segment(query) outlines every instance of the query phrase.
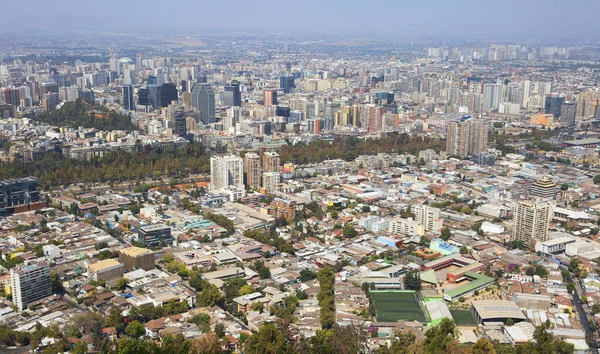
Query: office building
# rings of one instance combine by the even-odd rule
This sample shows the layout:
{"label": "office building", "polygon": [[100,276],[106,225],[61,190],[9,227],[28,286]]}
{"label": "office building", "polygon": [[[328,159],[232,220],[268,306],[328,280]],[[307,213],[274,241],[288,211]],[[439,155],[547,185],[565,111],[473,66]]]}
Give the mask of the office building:
{"label": "office building", "polygon": [[120,250],[119,257],[119,262],[123,264],[125,269],[129,272],[139,269],[142,269],[147,271],[155,268],[155,256],[154,252],[148,249],[136,247],[129,247]]}
{"label": "office building", "polygon": [[215,157],[211,157],[211,178],[210,189],[212,190],[227,189],[231,187],[244,190],[243,177],[243,159],[237,156],[217,156]]}
{"label": "office building", "polygon": [[16,213],[44,208],[46,202],[42,202],[38,188],[39,188],[39,181],[32,177],[27,177],[25,178],[4,180],[0,182],[0,216],[7,216]]}
{"label": "office building", "polygon": [[533,183],[530,190],[530,194],[535,197],[538,197],[544,199],[554,199],[557,191],[557,183],[553,182],[551,178],[547,176],[545,176]]}
{"label": "office building", "polygon": [[89,279],[96,281],[109,281],[117,279],[122,277],[124,273],[124,266],[115,259],[106,259],[90,265],[89,264],[88,269]]}
{"label": "office building", "polygon": [[535,200],[521,200],[517,202],[514,218],[514,223],[512,237],[514,241],[522,241],[525,247],[535,249],[535,242],[543,242],[548,240],[548,233],[549,223],[553,207],[550,203],[537,199]]}
{"label": "office building", "polygon": [[246,183],[249,189],[256,190],[261,187],[261,176],[262,174],[261,159],[259,155],[252,152],[248,152],[244,157],[245,162],[244,165],[244,171],[246,175]]}
{"label": "office building", "polygon": [[295,89],[295,81],[294,83],[295,77],[292,75],[285,75],[280,77],[280,89],[282,89],[284,93],[289,93],[294,87]]}
{"label": "office building", "polygon": [[265,89],[263,92],[263,104],[266,106],[270,106],[277,105],[278,102],[277,97],[277,90],[271,89]]}
{"label": "office building", "polygon": [[21,102],[20,94],[20,90],[17,88],[7,88],[5,89],[4,90],[4,104],[7,104],[15,106],[20,106],[20,100]]}
{"label": "office building", "polygon": [[550,94],[546,96],[545,101],[544,109],[546,114],[553,114],[556,119],[560,117],[563,101],[564,103],[564,97]]}
{"label": "office building", "polygon": [[45,93],[47,94],[43,94],[42,105],[45,111],[50,112],[56,110],[57,107],[60,102],[59,95],[58,93]]}
{"label": "office building", "polygon": [[44,262],[39,262],[30,264],[18,265],[10,269],[10,283],[14,305],[20,310],[26,309],[29,304],[35,301],[46,297],[52,295],[52,283],[50,277],[50,268],[48,263]]}
{"label": "office building", "polygon": [[277,172],[279,168],[280,162],[280,158],[277,152],[265,152],[263,155],[263,164],[262,164],[264,172]]}
{"label": "office building", "polygon": [[178,94],[177,89],[174,83],[164,83],[160,88],[160,96],[159,105],[162,107],[167,107],[174,101],[176,102],[178,99]]}
{"label": "office building", "polygon": [[241,115],[243,110],[239,107],[229,107],[226,111],[226,116],[223,120],[223,128],[224,132],[226,132],[235,133],[236,125],[240,120]]}
{"label": "office building", "polygon": [[146,226],[141,226],[138,230],[137,241],[141,243],[145,247],[155,247],[161,244],[165,244],[170,245],[173,243],[173,238],[171,234],[171,230],[170,226],[164,225],[150,225]]}
{"label": "office building", "polygon": [[126,110],[135,110],[135,104],[134,100],[133,89],[131,85],[124,85],[122,88],[123,104],[123,108]]}
{"label": "office building", "polygon": [[215,102],[214,91],[211,85],[206,83],[196,83],[193,87],[191,92],[192,98],[192,104],[193,108],[197,110],[200,114],[200,118],[204,124],[211,124],[216,122],[215,109]]}
{"label": "office building", "polygon": [[270,194],[271,194],[279,190],[280,185],[280,181],[281,175],[277,172],[264,172],[262,178],[262,186],[265,190],[265,193]]}
{"label": "office building", "polygon": [[419,205],[412,208],[412,211],[415,215],[415,221],[424,228],[424,231],[428,232],[432,232],[436,233],[441,231],[442,225],[442,220],[440,217],[440,209],[426,205]]}
{"label": "office building", "polygon": [[454,155],[463,158],[474,155],[480,154],[487,148],[488,136],[488,128],[486,122],[473,119],[469,119],[463,122],[449,122],[447,126],[447,131],[446,152],[450,155]]}
{"label": "office building", "polygon": [[230,106],[237,107],[241,106],[241,97],[240,84],[237,80],[233,80],[228,84],[224,86],[224,95],[223,99],[224,106]]}
{"label": "office building", "polygon": [[576,117],[577,105],[575,102],[563,102],[561,108],[559,121],[568,125],[569,126],[571,126],[575,124]]}

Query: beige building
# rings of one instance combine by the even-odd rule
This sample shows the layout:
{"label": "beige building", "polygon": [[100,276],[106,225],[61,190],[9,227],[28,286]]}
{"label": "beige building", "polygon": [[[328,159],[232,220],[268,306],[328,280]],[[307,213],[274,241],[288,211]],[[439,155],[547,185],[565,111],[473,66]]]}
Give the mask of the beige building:
{"label": "beige building", "polygon": [[549,223],[553,207],[550,203],[537,200],[522,200],[518,201],[514,215],[513,240],[522,241],[526,247],[534,248],[536,242],[543,242],[548,240],[548,233]]}
{"label": "beige building", "polygon": [[470,156],[479,154],[487,148],[488,138],[488,128],[486,122],[474,119],[470,119],[464,122],[449,122],[447,126],[447,131],[446,152],[450,155],[454,155],[463,158]]}
{"label": "beige building", "polygon": [[261,173],[262,175],[261,159],[259,155],[252,152],[248,152],[244,157],[244,171],[246,174],[246,182],[249,188],[256,190],[260,188],[261,184]]}
{"label": "beige building", "polygon": [[102,280],[107,281],[117,279],[123,276],[124,272],[124,266],[115,259],[107,259],[90,265],[89,264],[88,269],[89,277],[91,280],[98,281]]}

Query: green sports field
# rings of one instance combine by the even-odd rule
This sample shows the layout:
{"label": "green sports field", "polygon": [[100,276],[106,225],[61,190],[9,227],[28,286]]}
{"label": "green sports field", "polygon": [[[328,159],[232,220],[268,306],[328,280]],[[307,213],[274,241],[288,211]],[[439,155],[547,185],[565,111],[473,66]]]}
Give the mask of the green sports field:
{"label": "green sports field", "polygon": [[456,325],[461,326],[476,326],[477,324],[471,312],[467,310],[450,310],[450,312],[454,320]]}
{"label": "green sports field", "polygon": [[413,292],[387,291],[372,291],[371,294],[376,310],[376,318],[378,322],[397,322],[398,320],[415,321],[415,320],[426,324],[427,319],[420,306],[415,293]]}

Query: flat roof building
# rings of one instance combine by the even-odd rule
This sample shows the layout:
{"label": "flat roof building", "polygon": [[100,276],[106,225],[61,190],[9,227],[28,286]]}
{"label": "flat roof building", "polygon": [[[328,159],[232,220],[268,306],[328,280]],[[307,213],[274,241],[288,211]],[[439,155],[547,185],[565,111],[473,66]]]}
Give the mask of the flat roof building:
{"label": "flat roof building", "polygon": [[115,259],[106,259],[88,266],[88,271],[90,279],[97,281],[103,280],[106,281],[117,279],[123,276],[124,272],[124,266]]}
{"label": "flat roof building", "polygon": [[44,262],[40,262],[32,264],[17,266],[10,269],[10,282],[12,291],[13,303],[21,310],[25,309],[29,303],[43,298],[52,295],[52,285],[50,277],[50,268],[48,263]]}
{"label": "flat roof building", "polygon": [[170,245],[173,243],[173,238],[171,234],[171,227],[166,225],[150,225],[146,226],[143,226],[138,229],[138,234],[137,241],[144,245],[146,247],[154,247],[158,246],[162,243]]}
{"label": "flat roof building", "polygon": [[125,269],[128,271],[132,271],[136,269],[142,269],[147,271],[155,268],[155,256],[154,252],[148,249],[136,247],[128,247],[120,250],[119,257],[119,262],[123,264]]}
{"label": "flat roof building", "polygon": [[527,319],[525,315],[518,305],[512,301],[504,300],[482,300],[480,301],[473,301],[471,305],[471,310],[475,318],[479,324],[483,324],[486,322],[499,322],[506,323],[507,319],[511,319],[515,322],[525,321]]}

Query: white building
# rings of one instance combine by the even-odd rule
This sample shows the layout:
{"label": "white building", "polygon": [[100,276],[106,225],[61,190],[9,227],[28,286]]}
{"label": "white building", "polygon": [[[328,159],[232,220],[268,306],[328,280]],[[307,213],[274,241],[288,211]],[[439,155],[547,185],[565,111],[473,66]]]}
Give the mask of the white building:
{"label": "white building", "polygon": [[52,285],[50,277],[50,268],[48,263],[44,262],[39,262],[26,265],[16,266],[10,269],[10,282],[12,290],[13,303],[21,310],[26,309],[28,304],[32,302],[46,297],[52,295]]}
{"label": "white building", "polygon": [[233,200],[236,200],[239,195],[243,196],[245,188],[243,182],[243,159],[237,156],[218,156],[216,157],[211,157],[211,182],[209,188],[212,191],[222,192],[232,196]]}
{"label": "white building", "polygon": [[388,232],[395,234],[403,234],[409,236],[420,236],[424,235],[425,231],[424,227],[416,221],[411,218],[406,219],[399,218],[393,219],[389,222]]}
{"label": "white building", "polygon": [[481,230],[486,233],[497,234],[501,234],[505,232],[505,227],[502,225],[495,224],[486,221],[481,224]]}
{"label": "white building", "polygon": [[276,172],[264,172],[262,178],[262,185],[264,189],[265,187],[266,193],[274,193],[278,191],[279,191],[280,184],[281,178],[280,173]]}
{"label": "white building", "polygon": [[419,224],[419,225],[423,226],[425,231],[428,232],[437,233],[441,231],[442,225],[442,220],[440,217],[440,209],[438,208],[431,207],[427,205],[420,205],[412,208],[412,211],[415,215],[415,219]]}

